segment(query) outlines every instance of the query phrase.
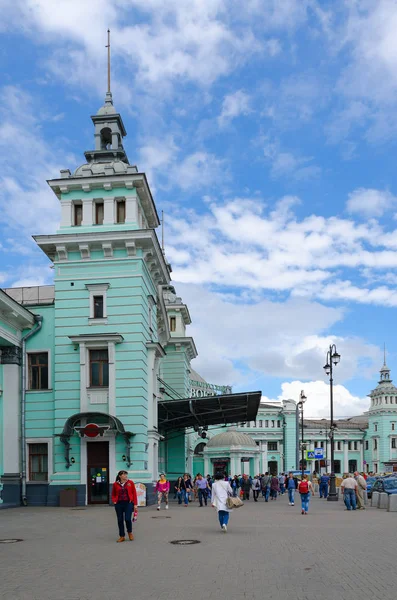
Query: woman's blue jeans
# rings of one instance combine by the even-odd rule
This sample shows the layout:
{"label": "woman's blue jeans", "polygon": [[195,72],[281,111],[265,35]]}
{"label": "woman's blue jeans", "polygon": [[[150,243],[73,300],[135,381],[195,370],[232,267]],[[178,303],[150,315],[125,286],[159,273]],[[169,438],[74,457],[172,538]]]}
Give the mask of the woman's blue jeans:
{"label": "woman's blue jeans", "polygon": [[134,503],[123,501],[119,502],[115,505],[115,509],[117,517],[119,532],[120,537],[125,537],[124,519],[127,528],[127,532],[130,533],[132,532],[132,515],[134,508]]}
{"label": "woman's blue jeans", "polygon": [[289,500],[290,503],[294,503],[295,488],[288,488],[288,492]]}
{"label": "woman's blue jeans", "polygon": [[229,512],[221,510],[218,511],[218,516],[221,528],[224,524],[225,525],[227,526],[229,521]]}
{"label": "woman's blue jeans", "polygon": [[300,494],[301,498],[301,501],[302,509],[304,512],[308,512],[309,508],[310,492],[306,493],[304,493]]}

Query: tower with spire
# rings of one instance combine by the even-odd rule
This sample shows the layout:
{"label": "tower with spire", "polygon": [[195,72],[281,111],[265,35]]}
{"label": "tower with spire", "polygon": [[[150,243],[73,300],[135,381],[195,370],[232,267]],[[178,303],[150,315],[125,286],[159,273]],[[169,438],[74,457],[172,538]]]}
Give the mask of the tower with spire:
{"label": "tower with spire", "polygon": [[[104,103],[91,118],[94,126],[94,148],[84,152],[86,162],[72,172],[68,169],[62,170],[59,178],[47,181],[62,206],[60,229],[55,234],[35,236],[36,242],[54,265],[55,308],[54,313],[54,427],[55,431],[53,487],[64,485],[66,461],[67,483],[81,483],[90,500],[90,493],[102,476],[108,484],[107,472],[114,476],[118,469],[127,468],[132,478],[147,484],[158,477],[160,440],[157,419],[157,402],[161,394],[159,386],[160,364],[169,361],[168,373],[178,381],[177,369],[183,369],[179,394],[188,397],[189,383],[186,374],[196,353],[193,340],[189,338],[170,344],[168,308],[163,293],[169,292],[171,268],[166,260],[155,231],[160,222],[146,175],[130,164],[122,142],[127,134],[122,118],[114,106],[110,83],[110,59],[108,65],[108,87]],[[85,426],[91,423],[101,426],[101,446],[84,435]],[[184,456],[184,435],[179,442]]]}
{"label": "tower with spire", "polygon": [[391,371],[386,362],[386,349],[384,345],[384,359],[383,364],[380,370],[380,377],[377,387],[369,393],[370,405],[368,413],[368,428],[366,436],[366,446],[365,457],[367,462],[370,466],[370,470],[377,472],[383,472],[389,469],[393,461],[397,463],[397,456],[395,447],[396,443],[393,436],[397,430],[397,388],[394,384],[390,376]]}

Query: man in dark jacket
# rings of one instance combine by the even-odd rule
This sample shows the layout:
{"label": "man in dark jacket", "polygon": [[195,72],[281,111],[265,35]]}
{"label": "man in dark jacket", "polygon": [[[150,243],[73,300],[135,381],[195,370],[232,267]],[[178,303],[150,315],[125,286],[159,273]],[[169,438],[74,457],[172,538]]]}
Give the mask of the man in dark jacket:
{"label": "man in dark jacket", "polygon": [[271,478],[268,472],[266,472],[261,478],[261,482],[262,496],[265,498],[265,502],[268,502],[269,497],[270,493],[270,484]]}
{"label": "man in dark jacket", "polygon": [[243,491],[245,501],[250,499],[250,497],[251,483],[247,475],[243,475],[241,486],[242,491]]}

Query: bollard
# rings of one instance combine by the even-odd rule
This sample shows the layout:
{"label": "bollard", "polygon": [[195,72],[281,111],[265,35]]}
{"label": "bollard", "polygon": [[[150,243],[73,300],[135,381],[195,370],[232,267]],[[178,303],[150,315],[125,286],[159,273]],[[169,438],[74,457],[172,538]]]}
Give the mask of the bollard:
{"label": "bollard", "polygon": [[387,511],[390,512],[397,512],[397,494],[389,494],[388,497],[388,504]]}
{"label": "bollard", "polygon": [[388,494],[381,492],[380,494],[379,492],[378,508],[383,509],[387,509],[388,505]]}
{"label": "bollard", "polygon": [[371,507],[378,507],[379,492],[372,492],[371,501]]}

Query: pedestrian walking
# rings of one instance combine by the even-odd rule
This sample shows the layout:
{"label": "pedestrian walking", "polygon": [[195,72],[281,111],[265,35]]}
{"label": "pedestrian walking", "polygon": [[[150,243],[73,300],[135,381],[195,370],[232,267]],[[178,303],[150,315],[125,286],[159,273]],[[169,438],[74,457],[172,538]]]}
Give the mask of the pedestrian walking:
{"label": "pedestrian walking", "polygon": [[301,499],[301,515],[307,515],[309,510],[309,505],[311,494],[314,494],[312,483],[309,480],[307,475],[303,475],[302,479],[298,485],[298,491],[300,495]]}
{"label": "pedestrian walking", "polygon": [[361,510],[365,510],[365,498],[367,486],[365,478],[357,471],[354,474],[355,479],[357,483],[357,487],[356,496],[358,508]]}
{"label": "pedestrian walking", "polygon": [[243,493],[243,496],[244,500],[249,500],[250,498],[251,483],[247,475],[243,475],[241,483],[241,489]]}
{"label": "pedestrian walking", "polygon": [[294,477],[292,472],[290,472],[286,484],[288,493],[289,501],[289,505],[294,507],[295,492],[297,488],[298,484],[297,479]]}
{"label": "pedestrian walking", "polygon": [[203,476],[199,473],[198,475],[197,473],[195,485],[198,493],[199,505],[201,507],[203,507],[203,499],[206,507],[207,506],[208,490],[209,487],[207,479],[203,478]]}
{"label": "pedestrian walking", "polygon": [[168,499],[170,487],[170,482],[166,478],[164,473],[160,473],[160,478],[157,482],[155,487],[157,493],[158,503],[157,510],[160,511],[162,499],[164,499],[165,503],[165,508],[167,511],[169,507],[168,504]]}
{"label": "pedestrian walking", "polygon": [[319,497],[322,498],[324,497],[326,499],[328,495],[328,493],[330,478],[326,472],[325,474],[324,474],[320,477],[319,482]]}
{"label": "pedestrian walking", "polygon": [[270,494],[271,500],[276,500],[277,496],[280,491],[280,486],[278,477],[274,474],[271,478],[270,485]]}
{"label": "pedestrian walking", "polygon": [[175,490],[176,496],[178,500],[178,504],[181,505],[184,494],[184,486],[183,477],[179,476],[175,484]]}
{"label": "pedestrian walking", "polygon": [[284,495],[285,491],[285,484],[286,478],[284,474],[285,473],[281,473],[281,474],[278,479],[279,479],[280,493],[282,495]]}
{"label": "pedestrian walking", "polygon": [[189,502],[189,496],[191,492],[192,486],[192,484],[190,476],[186,472],[183,477],[183,482],[182,484],[183,488],[184,506],[187,507]]}
{"label": "pedestrian walking", "polygon": [[133,481],[128,479],[128,471],[122,470],[118,472],[115,482],[112,487],[112,501],[115,507],[119,531],[119,538],[117,542],[125,542],[125,535],[124,520],[130,542],[134,539],[132,531],[132,515],[134,515],[134,522],[137,518],[137,507],[138,505],[136,489]]}
{"label": "pedestrian walking", "polygon": [[235,475],[232,480],[230,485],[233,491],[233,497],[237,497],[238,495],[238,490],[240,486],[239,479],[237,475]]}
{"label": "pedestrian walking", "polygon": [[232,495],[232,489],[228,481],[224,481],[224,477],[222,473],[217,473],[215,476],[215,481],[212,487],[212,506],[217,509],[219,521],[222,531],[226,533],[231,509],[226,506],[227,498]]}
{"label": "pedestrian walking", "polygon": [[262,495],[265,499],[265,502],[268,502],[269,497],[270,493],[270,487],[271,477],[267,471],[261,478],[261,483]]}
{"label": "pedestrian walking", "polygon": [[341,483],[341,492],[343,493],[346,510],[356,510],[356,504],[357,482],[350,473]]}
{"label": "pedestrian walking", "polygon": [[253,493],[253,498],[255,502],[257,502],[261,488],[261,484],[259,479],[259,475],[258,475],[253,478],[251,486]]}

